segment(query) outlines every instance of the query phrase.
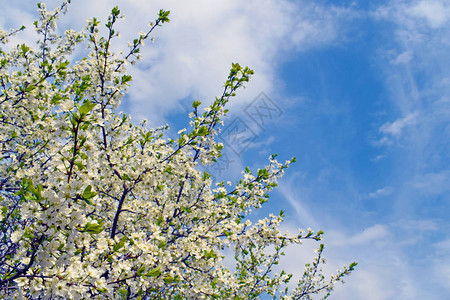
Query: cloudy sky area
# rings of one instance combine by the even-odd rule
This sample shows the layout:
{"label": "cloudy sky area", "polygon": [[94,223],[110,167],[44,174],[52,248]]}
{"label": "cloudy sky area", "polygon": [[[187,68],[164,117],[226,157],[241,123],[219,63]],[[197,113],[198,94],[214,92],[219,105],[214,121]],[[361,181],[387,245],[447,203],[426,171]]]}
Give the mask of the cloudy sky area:
{"label": "cloudy sky area", "polygon": [[[123,47],[139,30],[145,30],[160,8],[171,10],[171,22],[155,32],[156,42],[145,45],[143,62],[130,71],[134,76],[133,84],[122,106],[136,120],[147,118],[152,126],[168,123],[176,130],[183,127],[193,99],[209,103],[219,94],[232,61],[250,66],[256,73],[253,79],[232,103],[228,123],[239,127],[252,143],[235,145],[224,134],[223,139],[229,144],[220,165],[209,168],[219,178],[237,178],[244,165],[255,168],[264,165],[269,154],[278,153],[281,160],[296,156],[298,160],[287,172],[266,208],[255,213],[259,216],[282,209],[287,212],[286,227],[293,231],[296,227],[324,229],[329,271],[355,260],[360,264],[345,285],[338,287],[330,299],[443,299],[450,294],[450,150],[450,0],[394,1],[291,1],[287,0],[225,1],[100,0],[96,1],[74,0],[59,27],[81,29],[86,19],[96,15],[104,21],[110,8],[118,4],[126,18],[119,26],[123,39],[117,41],[117,48]],[[35,8],[29,0],[2,2],[0,26],[6,28],[27,25],[29,29],[17,38],[21,40],[31,40]],[[291,272],[298,272],[314,246],[308,244],[288,251],[285,262]],[[60,1],[47,1],[49,7],[55,7]],[[265,115],[254,115],[255,108]]]}

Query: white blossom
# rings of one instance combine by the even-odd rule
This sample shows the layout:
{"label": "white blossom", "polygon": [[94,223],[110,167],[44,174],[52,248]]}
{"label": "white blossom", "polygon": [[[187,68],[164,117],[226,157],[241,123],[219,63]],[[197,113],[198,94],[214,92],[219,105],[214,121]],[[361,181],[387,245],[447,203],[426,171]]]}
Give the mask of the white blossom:
{"label": "white blossom", "polygon": [[[1,198],[0,297],[4,299],[169,299],[177,297],[184,299],[255,299],[264,294],[275,295],[281,299],[297,299],[301,296],[331,291],[334,283],[353,270],[354,265],[344,269],[326,282],[317,271],[323,248],[318,249],[318,260],[306,268],[304,277],[292,293],[284,292],[291,275],[273,272],[284,248],[307,238],[319,240],[322,233],[307,232],[294,235],[280,232],[279,227],[283,220],[282,213],[251,222],[248,216],[266,202],[269,194],[293,159],[280,164],[272,155],[267,167],[253,171],[246,169],[238,183],[212,182],[210,175],[201,171],[199,165],[211,163],[220,156],[223,145],[215,139],[225,113],[225,106],[237,90],[248,81],[253,71],[234,62],[221,96],[202,112],[190,112],[191,128],[179,130],[177,139],[165,138],[167,126],[149,130],[146,121],[136,126],[129,116],[116,112],[131,80],[124,67],[140,58],[137,50],[157,26],[167,22],[168,13],[162,10],[148,32],[139,32],[137,41],[129,44],[130,52],[113,53],[110,45],[119,34],[111,29],[121,16],[118,8],[114,8],[106,24],[111,30],[103,38],[99,32],[99,20],[89,19],[84,32],[66,31],[62,36],[58,34],[57,19],[66,10],[69,0],[53,11],[49,11],[40,3],[36,30],[40,38],[37,49],[22,44],[0,53],[0,108]],[[70,54],[84,43],[88,44],[89,53],[81,60],[71,61]],[[225,266],[223,262],[226,252],[235,251],[235,266]],[[0,31],[0,42],[6,43],[7,33]]]}

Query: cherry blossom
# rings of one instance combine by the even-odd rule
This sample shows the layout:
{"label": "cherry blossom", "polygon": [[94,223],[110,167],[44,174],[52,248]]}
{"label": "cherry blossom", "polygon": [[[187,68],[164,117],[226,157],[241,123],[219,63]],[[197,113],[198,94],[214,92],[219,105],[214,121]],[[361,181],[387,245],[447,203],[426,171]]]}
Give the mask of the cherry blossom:
{"label": "cherry blossom", "polygon": [[[0,50],[0,202],[1,206],[0,237],[0,296],[6,299],[255,299],[264,294],[283,299],[309,299],[313,294],[330,292],[335,282],[352,271],[354,263],[327,280],[320,270],[323,246],[319,247],[317,260],[306,267],[304,275],[296,288],[290,291],[288,287],[292,275],[273,271],[286,247],[306,239],[320,240],[323,232],[303,231],[290,235],[279,230],[284,213],[253,222],[248,219],[250,213],[267,202],[269,193],[294,159],[281,163],[272,154],[266,167],[253,171],[247,168],[237,183],[212,182],[211,175],[200,170],[199,165],[213,163],[225,146],[214,139],[221,129],[226,105],[239,89],[250,80],[253,70],[233,63],[222,93],[203,112],[199,110],[200,103],[194,101],[190,127],[178,132],[179,139],[165,138],[166,126],[148,130],[146,123],[134,124],[128,115],[116,111],[132,80],[125,67],[141,58],[139,50],[159,26],[169,22],[169,11],[160,10],[157,18],[148,29],[131,42],[127,51],[114,53],[110,45],[120,37],[114,26],[122,17],[119,9],[115,7],[106,21],[107,35],[101,37],[99,27],[102,23],[95,18],[89,20],[84,31],[67,30],[62,34],[58,34],[57,21],[66,11],[70,0],[54,10],[47,10],[44,4],[38,4],[39,20],[35,22],[35,28],[40,37],[36,48],[23,44]],[[9,32],[0,30],[0,45],[6,46],[11,35],[20,34],[21,29]],[[86,57],[75,61],[70,58],[75,49],[87,46]],[[226,250],[234,253],[234,266],[225,265],[224,261]]]}

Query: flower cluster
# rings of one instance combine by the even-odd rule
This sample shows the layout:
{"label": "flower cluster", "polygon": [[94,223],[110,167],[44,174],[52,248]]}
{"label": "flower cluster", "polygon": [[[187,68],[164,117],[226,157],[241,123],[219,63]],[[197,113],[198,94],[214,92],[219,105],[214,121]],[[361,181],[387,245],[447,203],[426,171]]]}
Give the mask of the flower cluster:
{"label": "flower cluster", "polygon": [[[286,246],[307,239],[319,240],[322,233],[302,232],[293,236],[281,233],[278,228],[283,219],[282,213],[253,223],[247,217],[252,209],[258,208],[268,200],[268,194],[276,185],[277,180],[293,160],[281,164],[271,155],[268,166],[253,172],[247,168],[243,173],[243,178],[232,188],[224,183],[213,183],[210,174],[199,171],[198,164],[210,164],[221,155],[223,145],[214,140],[226,112],[225,105],[248,80],[254,71],[233,63],[222,94],[202,113],[198,111],[200,103],[194,101],[190,129],[181,131],[178,139],[167,139],[164,135],[165,127],[149,130],[144,123],[135,126],[128,115],[115,112],[132,79],[124,67],[140,58],[139,49],[157,27],[169,21],[169,12],[162,9],[148,31],[140,33],[125,52],[113,53],[110,45],[119,35],[113,26],[121,17],[119,8],[113,8],[106,24],[107,36],[99,36],[100,22],[94,18],[89,21],[84,31],[67,30],[62,36],[57,33],[57,22],[70,1],[66,1],[54,11],[48,11],[43,4],[38,4],[40,19],[34,23],[40,38],[37,50],[23,44],[6,51],[0,50],[0,297],[12,299],[232,299],[255,299],[264,293],[285,299],[300,299],[323,290],[330,291],[334,283],[353,269],[353,264],[328,281],[315,279],[318,262],[308,267],[302,280],[292,293],[282,290],[292,276],[283,272],[276,274],[273,270]],[[88,45],[88,54],[82,60],[72,61],[68,58],[74,50],[84,44]],[[224,252],[234,250],[236,266],[224,265]],[[6,44],[9,34],[0,30],[0,42]]]}

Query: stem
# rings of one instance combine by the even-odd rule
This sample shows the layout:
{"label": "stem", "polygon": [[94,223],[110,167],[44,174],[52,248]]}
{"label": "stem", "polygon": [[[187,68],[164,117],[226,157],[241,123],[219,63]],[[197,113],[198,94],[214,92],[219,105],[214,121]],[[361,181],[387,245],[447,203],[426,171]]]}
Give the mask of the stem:
{"label": "stem", "polygon": [[73,155],[70,161],[70,168],[68,174],[68,178],[67,182],[70,183],[71,178],[73,170],[73,167],[75,163],[76,156],[78,151],[77,147],[78,139],[78,133],[79,127],[81,120],[80,120],[76,122],[78,123],[77,124],[75,128],[73,128],[74,132],[74,140]]}
{"label": "stem", "polygon": [[29,263],[22,269],[20,270],[15,274],[11,277],[4,279],[0,281],[0,286],[12,281],[17,278],[19,278],[19,277],[27,272],[34,262],[36,255],[38,249],[44,238],[44,235],[41,235],[39,239],[35,242],[31,256]]}
{"label": "stem", "polygon": [[113,239],[115,236],[120,213],[121,213],[123,204],[129,191],[125,183],[123,184],[124,190],[120,199],[119,202],[118,207],[114,218],[110,236]]}

